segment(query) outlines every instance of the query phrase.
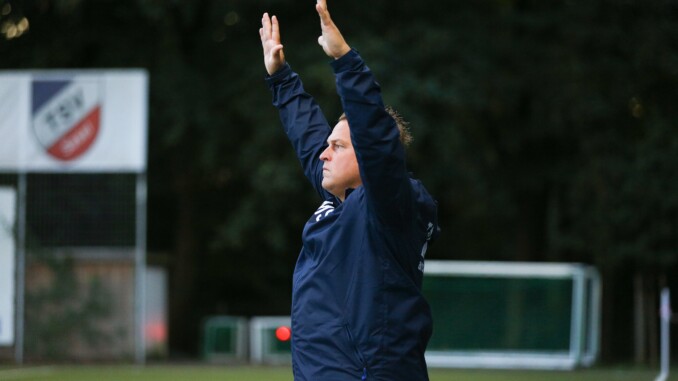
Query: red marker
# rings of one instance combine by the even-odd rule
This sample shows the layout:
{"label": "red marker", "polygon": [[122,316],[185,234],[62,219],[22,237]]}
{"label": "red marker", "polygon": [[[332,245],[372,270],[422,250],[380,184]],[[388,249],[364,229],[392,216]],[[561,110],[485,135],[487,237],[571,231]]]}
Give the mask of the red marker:
{"label": "red marker", "polygon": [[275,333],[276,337],[279,341],[286,341],[290,340],[291,336],[291,330],[289,327],[285,326],[281,326],[276,329]]}

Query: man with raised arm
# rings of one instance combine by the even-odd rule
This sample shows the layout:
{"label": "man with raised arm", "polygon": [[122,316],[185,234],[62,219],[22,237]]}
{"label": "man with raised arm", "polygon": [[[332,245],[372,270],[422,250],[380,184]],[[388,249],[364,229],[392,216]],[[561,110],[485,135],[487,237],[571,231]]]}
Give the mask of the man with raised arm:
{"label": "man with raised arm", "polygon": [[278,108],[284,129],[296,152],[306,176],[322,199],[319,207],[305,225],[302,235],[303,246],[298,258],[293,277],[292,315],[292,351],[294,380],[299,381],[332,381],[355,380],[414,381],[429,380],[424,354],[432,329],[430,309],[421,292],[425,253],[429,244],[438,234],[436,203],[420,182],[411,178],[406,169],[404,143],[409,135],[400,118],[383,104],[379,85],[359,54],[347,44],[328,13],[326,0],[318,0],[316,6],[320,18],[322,34],[317,41],[330,58],[344,112],[332,129],[314,99],[304,91],[301,80],[285,61],[278,19],[264,13],[260,32],[267,75],[266,81],[272,92],[274,106]]}

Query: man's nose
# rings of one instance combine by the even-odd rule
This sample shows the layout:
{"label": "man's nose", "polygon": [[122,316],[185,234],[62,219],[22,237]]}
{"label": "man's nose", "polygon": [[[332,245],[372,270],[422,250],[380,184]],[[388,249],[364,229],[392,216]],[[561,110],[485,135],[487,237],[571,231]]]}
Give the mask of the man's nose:
{"label": "man's nose", "polygon": [[319,159],[322,161],[326,161],[330,160],[329,150],[330,148],[329,146],[320,154]]}

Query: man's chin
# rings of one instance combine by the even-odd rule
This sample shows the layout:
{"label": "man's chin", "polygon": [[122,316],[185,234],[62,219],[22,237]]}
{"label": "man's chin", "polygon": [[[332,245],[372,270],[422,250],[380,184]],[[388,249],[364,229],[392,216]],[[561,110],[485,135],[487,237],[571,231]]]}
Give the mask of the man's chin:
{"label": "man's chin", "polygon": [[334,186],[333,188],[331,182],[327,181],[322,181],[321,185],[324,190],[332,194],[336,194],[333,192]]}

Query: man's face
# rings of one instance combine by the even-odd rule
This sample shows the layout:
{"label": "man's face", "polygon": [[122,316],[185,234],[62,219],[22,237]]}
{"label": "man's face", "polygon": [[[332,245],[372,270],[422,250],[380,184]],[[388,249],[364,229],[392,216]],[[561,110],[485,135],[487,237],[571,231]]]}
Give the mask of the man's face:
{"label": "man's face", "polygon": [[343,201],[345,196],[345,190],[348,188],[355,188],[361,185],[361,180],[356,156],[351,142],[349,126],[347,120],[342,120],[337,123],[327,141],[329,145],[321,154],[319,158],[324,162],[323,167],[323,174],[322,187]]}

